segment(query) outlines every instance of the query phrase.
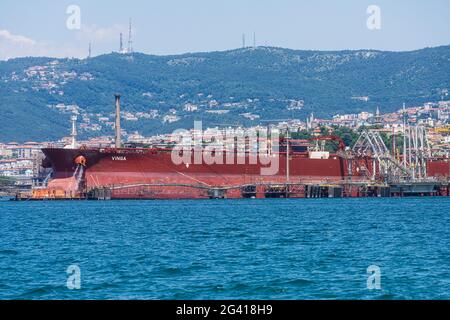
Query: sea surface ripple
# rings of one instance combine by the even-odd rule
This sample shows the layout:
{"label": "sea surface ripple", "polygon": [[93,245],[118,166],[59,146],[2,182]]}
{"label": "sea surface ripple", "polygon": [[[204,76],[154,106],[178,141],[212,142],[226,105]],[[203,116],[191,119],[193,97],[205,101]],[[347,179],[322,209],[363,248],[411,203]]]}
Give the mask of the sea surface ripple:
{"label": "sea surface ripple", "polygon": [[[0,201],[0,299],[450,299],[450,198],[416,198],[392,199],[311,199],[159,201],[53,202],[22,202]],[[367,289],[367,268],[373,265],[381,268],[381,290]],[[66,284],[68,279],[67,268],[72,265],[79,266],[81,273],[81,289],[69,290]]]}

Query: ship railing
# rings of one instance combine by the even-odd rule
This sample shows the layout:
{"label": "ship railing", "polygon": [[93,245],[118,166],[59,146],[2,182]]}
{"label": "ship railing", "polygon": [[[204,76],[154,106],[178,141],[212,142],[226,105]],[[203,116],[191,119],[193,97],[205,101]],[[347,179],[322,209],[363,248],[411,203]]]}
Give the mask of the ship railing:
{"label": "ship railing", "polygon": [[88,191],[99,189],[120,190],[136,188],[151,187],[157,188],[166,187],[180,187],[207,190],[225,190],[242,189],[251,187],[266,186],[276,186],[293,187],[315,185],[325,186],[366,185],[384,185],[386,184],[380,181],[364,180],[360,179],[356,180],[331,180],[303,180],[288,182],[278,181],[255,181],[237,185],[223,186],[219,186],[200,184],[174,183],[142,183],[119,185],[112,185],[92,188]]}

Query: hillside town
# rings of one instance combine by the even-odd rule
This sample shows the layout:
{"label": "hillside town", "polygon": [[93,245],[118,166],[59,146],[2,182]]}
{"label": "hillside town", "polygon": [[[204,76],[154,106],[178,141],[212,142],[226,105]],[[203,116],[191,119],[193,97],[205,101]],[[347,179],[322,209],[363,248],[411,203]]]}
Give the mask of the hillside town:
{"label": "hillside town", "polygon": [[[427,129],[428,138],[434,154],[444,157],[450,157],[450,101],[441,101],[439,102],[427,103],[421,106],[403,108],[391,113],[383,113],[379,107],[373,112],[363,112],[356,114],[348,114],[336,115],[330,119],[320,119],[311,114],[307,119],[301,120],[295,119],[274,123],[272,126],[282,131],[288,128],[291,133],[302,132],[308,132],[312,135],[321,135],[324,129],[331,134],[337,128],[348,128],[355,132],[363,128],[370,128],[384,133],[389,136],[395,134],[401,136],[405,120],[409,125],[419,125]],[[43,159],[42,148],[51,147],[72,147],[74,136],[82,124],[75,124],[76,118],[72,118],[73,128],[71,135],[56,141],[29,142],[21,143],[14,142],[0,143],[0,177],[5,177],[13,180],[16,185],[25,187],[34,185],[36,177],[42,176],[42,169],[40,165]],[[145,138],[138,132],[128,133],[124,130],[124,137],[129,144],[135,144],[151,146],[173,143],[178,138],[172,134],[162,134]],[[108,147],[113,145],[114,136],[100,136],[84,141],[77,141],[77,145],[89,147]],[[122,113],[122,118],[126,119],[133,116],[127,113]],[[103,120],[113,127],[114,123],[106,118]],[[291,103],[292,108],[298,107],[298,103]],[[206,133],[215,128],[204,128]],[[141,116],[154,116],[157,111],[155,113]],[[195,107],[191,105],[186,107],[191,109]],[[76,115],[76,107],[72,112]]]}

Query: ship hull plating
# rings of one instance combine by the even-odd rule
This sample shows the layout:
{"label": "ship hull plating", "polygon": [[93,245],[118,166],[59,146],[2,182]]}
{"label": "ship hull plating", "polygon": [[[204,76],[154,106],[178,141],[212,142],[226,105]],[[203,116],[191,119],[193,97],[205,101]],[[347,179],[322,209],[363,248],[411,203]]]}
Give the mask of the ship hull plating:
{"label": "ship hull plating", "polygon": [[[357,185],[369,179],[373,161],[369,159],[347,160],[332,153],[327,159],[310,159],[307,152],[290,154],[288,165],[285,153],[274,155],[271,163],[252,162],[248,155],[233,155],[233,164],[227,164],[227,155],[223,153],[223,163],[207,164],[203,161],[198,164],[193,157],[186,163],[177,164],[173,161],[171,150],[149,149],[43,149],[44,153],[53,170],[53,177],[45,190],[39,190],[34,194],[38,198],[84,198],[89,196],[99,199],[172,199],[231,198],[298,197],[308,197],[308,185],[325,184],[337,186],[345,182]],[[448,160],[428,162],[429,175],[448,179],[450,175],[450,165]],[[348,196],[359,196],[359,191],[351,187],[341,191]],[[272,166],[276,168],[274,174],[266,175],[261,173]],[[74,160],[81,157],[86,161],[82,166]]]}

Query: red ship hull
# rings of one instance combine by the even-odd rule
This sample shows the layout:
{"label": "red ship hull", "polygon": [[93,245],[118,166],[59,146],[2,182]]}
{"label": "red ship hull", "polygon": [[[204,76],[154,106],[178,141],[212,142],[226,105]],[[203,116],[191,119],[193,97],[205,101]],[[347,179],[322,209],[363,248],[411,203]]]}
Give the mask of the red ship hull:
{"label": "red ship hull", "polygon": [[[262,175],[261,170],[270,166],[259,163],[250,164],[248,156],[240,159],[245,165],[235,159],[235,164],[195,164],[193,158],[189,165],[183,164],[173,164],[171,150],[146,149],[45,149],[43,150],[53,169],[53,177],[48,186],[48,190],[59,191],[71,197],[81,190],[107,189],[112,190],[110,196],[119,199],[190,199],[220,197],[228,198],[257,197],[264,197],[268,186],[275,187],[289,184],[322,183],[336,184],[350,179],[354,182],[367,180],[367,173],[372,171],[372,159],[353,160],[351,167],[347,160],[333,154],[326,159],[311,159],[307,152],[290,154],[289,165],[289,176],[287,172],[286,154],[280,153],[278,159],[278,169],[274,175]],[[450,164],[447,160],[429,162],[428,169],[430,176],[450,178]],[[81,156],[86,160],[81,179],[77,180],[79,166],[74,159]],[[297,197],[304,193],[298,192]]]}

